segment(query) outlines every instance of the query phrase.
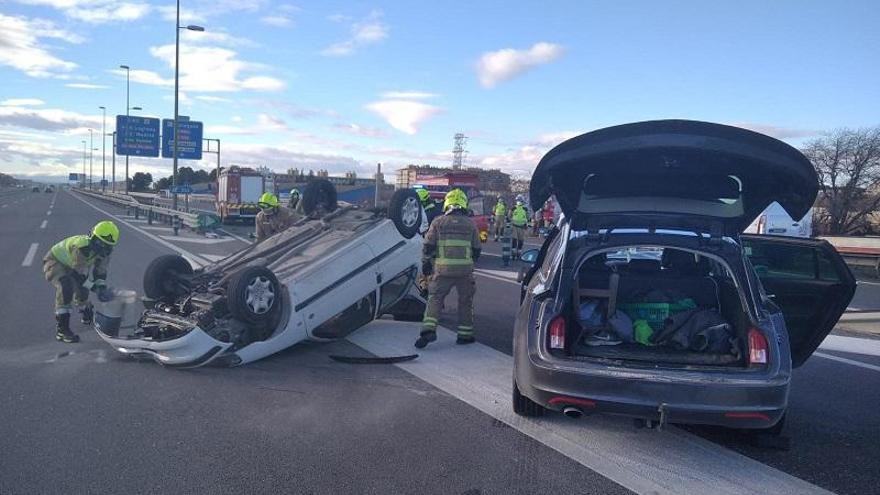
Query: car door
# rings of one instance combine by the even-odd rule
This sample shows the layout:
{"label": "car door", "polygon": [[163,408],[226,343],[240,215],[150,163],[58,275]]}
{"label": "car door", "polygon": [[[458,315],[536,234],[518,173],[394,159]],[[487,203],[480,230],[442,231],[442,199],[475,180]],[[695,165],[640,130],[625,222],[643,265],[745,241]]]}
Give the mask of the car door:
{"label": "car door", "polygon": [[856,286],[855,278],[833,246],[824,240],[742,234],[741,239],[744,250],[769,298],[781,309],[790,338],[792,363],[795,368],[804,363],[834,327],[852,299]]}

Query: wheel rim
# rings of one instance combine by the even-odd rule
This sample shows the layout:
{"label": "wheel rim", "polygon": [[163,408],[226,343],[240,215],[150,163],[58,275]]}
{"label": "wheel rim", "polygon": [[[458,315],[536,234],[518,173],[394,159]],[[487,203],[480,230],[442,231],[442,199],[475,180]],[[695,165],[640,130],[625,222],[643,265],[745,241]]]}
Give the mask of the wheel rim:
{"label": "wheel rim", "polygon": [[407,227],[412,227],[416,225],[420,214],[420,207],[415,198],[409,197],[404,202],[401,208],[401,219],[403,224]]}
{"label": "wheel rim", "polygon": [[245,294],[245,302],[251,312],[258,315],[267,313],[271,308],[274,302],[275,294],[272,284],[266,277],[260,276],[253,279],[250,284],[246,287]]}

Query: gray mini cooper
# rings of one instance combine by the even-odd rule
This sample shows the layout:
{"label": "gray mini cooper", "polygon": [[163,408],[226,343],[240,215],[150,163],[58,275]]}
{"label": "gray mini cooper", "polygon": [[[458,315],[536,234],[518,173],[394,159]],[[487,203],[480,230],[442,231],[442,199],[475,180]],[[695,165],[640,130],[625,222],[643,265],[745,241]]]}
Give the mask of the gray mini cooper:
{"label": "gray mini cooper", "polygon": [[523,278],[522,304],[515,322],[514,345],[513,409],[519,415],[538,416],[551,409],[573,417],[595,412],[629,416],[653,425],[667,423],[706,424],[778,432],[787,408],[792,369],[805,362],[835,325],[855,293],[856,281],[836,250],[824,240],[740,234],[751,220],[775,200],[795,219],[807,214],[817,196],[818,180],[812,165],[799,151],[778,140],[740,128],[702,122],[667,120],[635,123],[597,130],[565,141],[544,155],[531,180],[530,199],[534,206],[555,195],[564,215],[539,252],[526,253],[535,263]]}

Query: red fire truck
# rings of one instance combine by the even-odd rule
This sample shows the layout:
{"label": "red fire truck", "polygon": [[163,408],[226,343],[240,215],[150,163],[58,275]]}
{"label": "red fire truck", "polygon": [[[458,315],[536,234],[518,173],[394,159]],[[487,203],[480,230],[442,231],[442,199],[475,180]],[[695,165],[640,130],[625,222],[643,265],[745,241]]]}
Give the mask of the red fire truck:
{"label": "red fire truck", "polygon": [[235,166],[231,166],[221,172],[219,178],[217,204],[217,212],[223,222],[227,223],[243,219],[252,220],[259,211],[258,200],[265,190],[265,180],[262,174],[255,170],[250,168]]}

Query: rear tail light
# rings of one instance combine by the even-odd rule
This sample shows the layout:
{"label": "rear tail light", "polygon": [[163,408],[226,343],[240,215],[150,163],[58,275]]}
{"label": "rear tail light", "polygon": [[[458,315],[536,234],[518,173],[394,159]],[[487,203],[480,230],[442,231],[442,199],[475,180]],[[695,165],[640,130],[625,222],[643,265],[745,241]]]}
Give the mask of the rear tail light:
{"label": "rear tail light", "polygon": [[549,345],[550,349],[564,349],[565,345],[566,329],[566,324],[564,316],[558,316],[551,320],[549,327]]}
{"label": "rear tail light", "polygon": [[768,363],[769,355],[768,343],[766,338],[757,328],[751,328],[748,333],[749,365],[765,365]]}

